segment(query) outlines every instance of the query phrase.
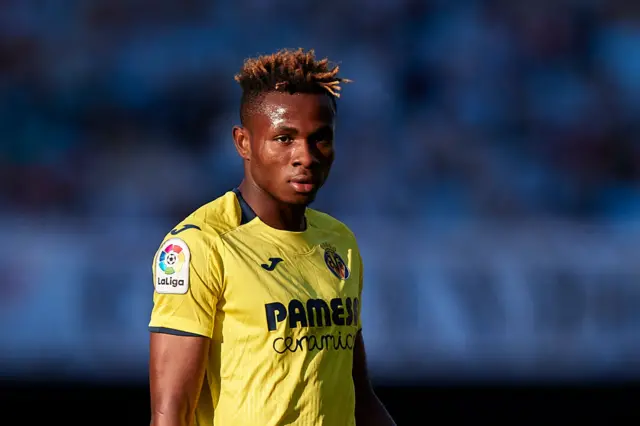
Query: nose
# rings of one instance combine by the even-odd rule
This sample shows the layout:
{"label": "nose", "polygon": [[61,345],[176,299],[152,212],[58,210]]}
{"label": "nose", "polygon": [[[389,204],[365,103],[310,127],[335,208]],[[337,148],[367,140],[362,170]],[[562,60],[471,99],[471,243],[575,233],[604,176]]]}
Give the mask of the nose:
{"label": "nose", "polygon": [[292,160],[293,166],[301,166],[306,168],[310,168],[319,161],[315,146],[305,141],[300,141],[302,142],[296,144],[293,151]]}

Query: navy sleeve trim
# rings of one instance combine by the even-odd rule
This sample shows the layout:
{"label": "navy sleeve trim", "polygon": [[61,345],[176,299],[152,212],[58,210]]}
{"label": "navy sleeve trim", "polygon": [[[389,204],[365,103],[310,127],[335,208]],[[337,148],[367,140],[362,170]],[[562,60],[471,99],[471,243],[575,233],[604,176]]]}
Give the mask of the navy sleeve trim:
{"label": "navy sleeve trim", "polygon": [[153,333],[158,333],[174,335],[178,336],[191,337],[208,337],[203,335],[202,335],[169,328],[161,327],[149,327],[149,331]]}

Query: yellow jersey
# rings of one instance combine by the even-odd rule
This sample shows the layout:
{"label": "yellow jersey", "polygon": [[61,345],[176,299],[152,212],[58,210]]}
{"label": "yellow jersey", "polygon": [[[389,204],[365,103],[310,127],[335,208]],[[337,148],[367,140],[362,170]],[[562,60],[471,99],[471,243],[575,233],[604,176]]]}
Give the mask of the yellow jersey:
{"label": "yellow jersey", "polygon": [[360,304],[362,289],[362,262],[354,235],[344,224],[326,214],[307,208],[305,215],[307,226],[301,233],[275,229],[261,222],[236,189],[203,206],[190,215],[166,236],[153,260],[154,303],[149,326],[151,332],[206,336],[211,339],[206,375],[195,415],[196,426],[265,426],[288,425],[311,426],[355,426],[355,396],[352,376],[353,350],[356,334],[361,327]]}

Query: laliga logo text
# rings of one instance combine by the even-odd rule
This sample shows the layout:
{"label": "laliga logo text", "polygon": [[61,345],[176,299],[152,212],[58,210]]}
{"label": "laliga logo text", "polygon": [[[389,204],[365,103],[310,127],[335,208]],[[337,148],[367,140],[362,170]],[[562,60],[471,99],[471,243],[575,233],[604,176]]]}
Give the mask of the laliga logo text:
{"label": "laliga logo text", "polygon": [[169,277],[164,277],[166,278],[158,278],[157,281],[157,285],[162,286],[172,286],[170,287],[184,286],[185,284],[184,280],[180,279],[177,279]]}

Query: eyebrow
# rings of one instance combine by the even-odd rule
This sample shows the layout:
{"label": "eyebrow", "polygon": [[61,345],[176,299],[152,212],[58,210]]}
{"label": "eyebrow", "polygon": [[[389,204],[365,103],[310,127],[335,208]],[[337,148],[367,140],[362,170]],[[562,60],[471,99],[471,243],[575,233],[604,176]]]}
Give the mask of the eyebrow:
{"label": "eyebrow", "polygon": [[324,125],[312,132],[312,135],[316,135],[325,133],[329,133],[333,134],[333,127],[329,125]]}
{"label": "eyebrow", "polygon": [[288,133],[295,134],[299,133],[299,130],[297,128],[288,126],[280,126],[274,129],[278,133]]}
{"label": "eyebrow", "polygon": [[[299,129],[295,127],[287,126],[280,126],[274,129],[276,133],[285,133],[293,135],[297,135],[299,133]],[[328,133],[333,134],[333,129],[331,125],[323,125],[311,133],[310,136],[314,136],[319,135],[326,134]]]}

